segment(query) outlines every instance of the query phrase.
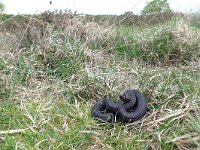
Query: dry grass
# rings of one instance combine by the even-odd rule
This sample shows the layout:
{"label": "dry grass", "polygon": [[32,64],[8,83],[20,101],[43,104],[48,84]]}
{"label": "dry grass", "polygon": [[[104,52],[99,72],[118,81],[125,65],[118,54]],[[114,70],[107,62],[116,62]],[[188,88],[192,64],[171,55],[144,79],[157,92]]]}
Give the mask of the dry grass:
{"label": "dry grass", "polygon": [[[47,13],[40,16],[30,17],[25,17],[25,24],[12,20],[11,23],[16,24],[16,29],[5,28],[1,31],[0,42],[0,100],[1,104],[0,119],[0,139],[1,149],[103,149],[176,149],[199,148],[199,119],[198,115],[200,92],[200,72],[199,45],[196,45],[200,34],[199,30],[190,27],[187,22],[182,20],[178,21],[175,27],[168,23],[146,29],[134,28],[122,26],[120,27],[88,21],[81,17],[65,14],[52,14]],[[107,96],[118,101],[119,94],[130,88],[135,88],[141,90],[147,99],[148,103],[148,113],[142,120],[129,124],[123,125],[118,123],[114,125],[95,120],[91,117],[90,112],[92,105],[100,98]],[[167,53],[171,58],[172,63],[166,59],[166,54],[162,57],[153,57],[155,61],[160,63],[152,63],[149,56],[162,56],[161,52],[174,47],[167,45],[169,40],[170,44],[174,43],[178,52],[176,57],[171,53]],[[134,42],[139,43],[139,55],[132,56],[129,51],[133,52],[134,46]],[[116,49],[125,46],[129,44],[133,44],[120,55]],[[184,135],[192,135],[187,141],[189,144],[181,140]],[[151,46],[155,41],[155,45],[163,44],[163,47],[157,47]],[[182,61],[175,61],[177,57],[182,57]],[[151,48],[145,47],[150,43]],[[188,63],[181,63],[185,59]],[[191,55],[186,55],[189,50]],[[186,43],[190,47],[185,47]],[[170,35],[174,38],[169,39]],[[158,51],[159,48],[163,49]]]}

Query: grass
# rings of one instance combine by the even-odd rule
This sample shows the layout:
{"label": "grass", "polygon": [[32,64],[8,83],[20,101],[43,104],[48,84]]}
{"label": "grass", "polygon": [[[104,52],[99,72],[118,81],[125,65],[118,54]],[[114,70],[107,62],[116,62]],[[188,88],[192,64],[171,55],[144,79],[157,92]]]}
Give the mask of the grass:
{"label": "grass", "polygon": [[[118,33],[116,45],[116,50],[123,54],[125,53],[129,56],[133,58],[138,58],[142,60],[148,64],[152,64],[156,65],[157,64],[167,66],[165,65],[184,63],[190,61],[194,58],[194,54],[199,57],[199,53],[198,48],[199,48],[198,41],[198,37],[197,30],[190,27],[185,23],[175,21],[171,20],[173,21],[163,26],[157,26],[145,29],[128,27],[123,27],[119,28]],[[187,43],[186,40],[193,39],[192,41]],[[197,34],[195,37],[191,34]]]}
{"label": "grass", "polygon": [[[110,25],[106,23],[102,24],[86,20],[78,16],[68,17],[71,15],[65,13],[56,18],[57,14],[53,14],[23,17],[26,24],[22,23],[23,19],[17,21],[13,20],[6,24],[1,31],[0,38],[0,76],[0,149],[4,150],[11,149],[139,149],[179,149],[200,148],[195,138],[200,136],[199,130],[200,84],[200,54],[198,41],[200,33],[198,28],[192,25],[194,21],[189,18],[181,18],[153,26],[144,26]],[[132,88],[136,88],[143,92],[148,102],[148,113],[144,119],[130,124],[123,125],[119,123],[113,125],[93,119],[90,113],[92,105],[99,99],[106,96],[116,100],[123,91]],[[188,135],[190,144],[184,144],[180,137]],[[9,27],[15,25],[15,29]]]}

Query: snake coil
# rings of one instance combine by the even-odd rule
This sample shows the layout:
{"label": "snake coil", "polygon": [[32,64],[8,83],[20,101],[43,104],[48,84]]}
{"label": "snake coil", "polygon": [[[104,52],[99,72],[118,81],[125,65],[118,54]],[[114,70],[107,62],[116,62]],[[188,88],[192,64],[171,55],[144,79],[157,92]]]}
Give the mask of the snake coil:
{"label": "snake coil", "polygon": [[94,118],[97,118],[107,122],[115,123],[115,122],[119,121],[123,123],[130,123],[138,120],[144,117],[146,113],[147,105],[147,103],[143,94],[139,91],[134,89],[135,90],[126,90],[120,97],[120,101],[116,103],[111,100],[112,99],[104,98],[98,101],[97,102],[92,108],[91,113]]}

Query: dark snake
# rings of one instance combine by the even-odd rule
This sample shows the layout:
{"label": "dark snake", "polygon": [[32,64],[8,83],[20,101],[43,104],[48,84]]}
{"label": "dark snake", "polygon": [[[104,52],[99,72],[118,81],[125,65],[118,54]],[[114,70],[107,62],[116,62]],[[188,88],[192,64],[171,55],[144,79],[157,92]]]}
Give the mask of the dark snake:
{"label": "dark snake", "polygon": [[147,103],[143,94],[139,91],[134,89],[135,90],[126,90],[120,97],[120,101],[115,103],[115,102],[110,99],[106,98],[104,98],[98,101],[97,102],[92,108],[91,113],[93,117],[104,121],[114,123],[118,121],[124,123],[130,123],[139,120],[145,116],[147,107]]}

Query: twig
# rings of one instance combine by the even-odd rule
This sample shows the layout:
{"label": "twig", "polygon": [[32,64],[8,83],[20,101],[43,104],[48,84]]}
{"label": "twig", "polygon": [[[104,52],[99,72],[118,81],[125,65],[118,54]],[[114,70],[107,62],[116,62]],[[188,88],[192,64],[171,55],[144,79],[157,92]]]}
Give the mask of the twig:
{"label": "twig", "polygon": [[171,142],[173,142],[179,145],[191,145],[195,142],[192,141],[199,142],[200,142],[200,136],[198,135],[195,136],[191,135],[185,135],[183,136],[177,137],[171,141],[168,141],[168,143]]}
{"label": "twig", "polygon": [[17,129],[4,131],[0,131],[0,135],[5,134],[11,134],[20,133],[25,131],[30,128],[25,128],[27,129]]}
{"label": "twig", "polygon": [[188,110],[189,106],[189,104],[187,104],[185,109],[181,110],[174,111],[174,112],[165,116],[154,121],[152,121],[144,125],[150,125],[148,124],[156,125],[156,124],[165,120],[172,117],[181,115],[182,114],[186,111]]}

